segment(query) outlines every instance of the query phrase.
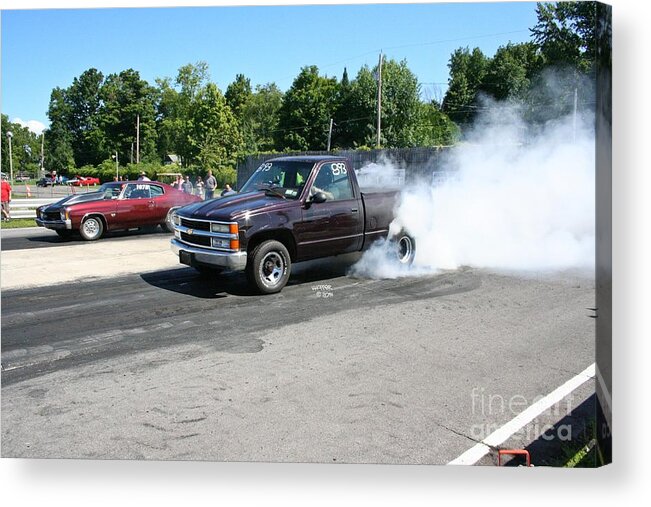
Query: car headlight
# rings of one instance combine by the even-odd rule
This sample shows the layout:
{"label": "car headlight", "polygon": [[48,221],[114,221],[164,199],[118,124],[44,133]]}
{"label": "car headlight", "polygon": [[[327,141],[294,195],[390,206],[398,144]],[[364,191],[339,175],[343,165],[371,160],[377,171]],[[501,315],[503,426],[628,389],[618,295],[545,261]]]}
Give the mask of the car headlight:
{"label": "car headlight", "polygon": [[180,226],[181,222],[181,218],[175,213],[173,213],[172,218],[174,225],[179,226]]}
{"label": "car headlight", "polygon": [[218,238],[211,238],[213,248],[217,248],[230,249],[231,247],[231,243],[230,239]]}
{"label": "car headlight", "polygon": [[60,213],[61,219],[62,220],[64,221],[69,219],[70,208],[65,208],[63,209],[62,209]]}

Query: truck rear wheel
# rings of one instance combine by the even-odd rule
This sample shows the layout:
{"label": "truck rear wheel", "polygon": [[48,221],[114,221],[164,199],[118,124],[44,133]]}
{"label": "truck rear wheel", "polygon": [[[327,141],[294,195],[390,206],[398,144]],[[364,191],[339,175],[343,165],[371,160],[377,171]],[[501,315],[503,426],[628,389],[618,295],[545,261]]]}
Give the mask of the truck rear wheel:
{"label": "truck rear wheel", "polygon": [[396,244],[398,259],[400,263],[409,266],[413,263],[416,251],[416,240],[405,231],[403,230],[391,240]]}
{"label": "truck rear wheel", "polygon": [[246,272],[249,280],[262,294],[270,294],[280,292],[287,283],[289,279],[291,268],[291,259],[288,250],[281,242],[273,240],[268,240],[255,247],[247,265]]}

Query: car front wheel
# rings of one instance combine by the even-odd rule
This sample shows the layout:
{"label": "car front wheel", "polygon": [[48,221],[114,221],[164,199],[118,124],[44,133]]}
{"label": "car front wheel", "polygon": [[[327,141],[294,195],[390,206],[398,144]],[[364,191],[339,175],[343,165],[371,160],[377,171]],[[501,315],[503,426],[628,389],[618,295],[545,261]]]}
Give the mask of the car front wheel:
{"label": "car front wheel", "polygon": [[80,229],[80,234],[83,239],[89,241],[93,241],[98,239],[102,236],[104,228],[103,224],[101,219],[97,217],[87,217],[82,223]]}

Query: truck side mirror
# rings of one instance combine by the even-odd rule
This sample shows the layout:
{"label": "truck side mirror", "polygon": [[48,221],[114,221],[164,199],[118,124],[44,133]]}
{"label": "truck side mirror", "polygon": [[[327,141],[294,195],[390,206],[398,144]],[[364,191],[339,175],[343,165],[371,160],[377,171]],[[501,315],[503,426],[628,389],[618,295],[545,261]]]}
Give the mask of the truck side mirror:
{"label": "truck side mirror", "polygon": [[328,199],[325,193],[320,191],[320,192],[315,193],[311,200],[312,204],[313,203],[319,204],[324,202]]}

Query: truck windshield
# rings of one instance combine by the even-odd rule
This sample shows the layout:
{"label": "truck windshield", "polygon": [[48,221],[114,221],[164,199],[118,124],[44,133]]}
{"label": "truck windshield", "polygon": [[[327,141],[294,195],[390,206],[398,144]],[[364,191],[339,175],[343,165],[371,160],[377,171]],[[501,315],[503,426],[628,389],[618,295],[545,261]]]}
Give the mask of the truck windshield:
{"label": "truck windshield", "polygon": [[286,161],[274,161],[261,164],[240,190],[241,193],[268,190],[270,195],[275,195],[289,199],[298,199],[314,165],[312,162]]}

